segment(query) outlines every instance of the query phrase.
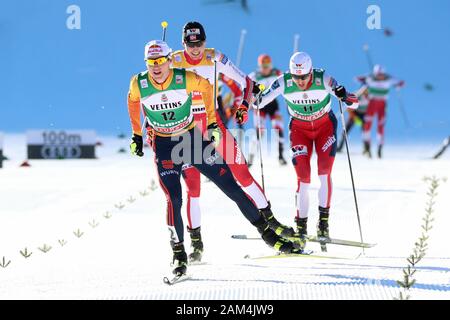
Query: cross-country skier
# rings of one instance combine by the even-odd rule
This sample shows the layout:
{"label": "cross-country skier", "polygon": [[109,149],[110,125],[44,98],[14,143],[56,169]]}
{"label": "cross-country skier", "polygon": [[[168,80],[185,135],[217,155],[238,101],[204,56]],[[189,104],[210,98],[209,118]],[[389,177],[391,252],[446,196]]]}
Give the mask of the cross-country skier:
{"label": "cross-country skier", "polygon": [[[278,153],[279,163],[282,165],[286,165],[287,163],[283,155],[284,143],[283,120],[279,110],[278,100],[274,99],[264,109],[260,111],[259,124],[256,116],[254,117],[255,121],[255,127],[257,130],[257,134],[259,134],[258,128],[264,129],[264,124],[267,116],[271,119],[272,128],[277,131],[279,139]],[[249,74],[249,76],[252,80],[269,88],[273,81],[275,81],[282,73],[281,71],[273,67],[271,57],[266,54],[261,54],[258,58],[258,70]],[[253,164],[253,159],[255,152],[254,150],[250,155],[249,162]],[[256,147],[256,144],[252,145]]]}
{"label": "cross-country skier", "polygon": [[382,150],[384,143],[384,129],[386,118],[386,109],[388,96],[389,92],[392,87],[400,88],[404,86],[404,81],[398,80],[389,75],[385,72],[384,68],[379,65],[375,65],[373,69],[373,74],[366,76],[362,76],[357,78],[361,83],[367,86],[369,97],[369,102],[365,118],[365,123],[363,127],[364,153],[371,159],[371,152],[370,148],[371,144],[371,129],[372,123],[375,117],[378,117],[377,137],[378,143],[378,157],[382,158]]}
{"label": "cross-country skier", "polygon": [[[347,135],[356,123],[359,127],[360,125],[362,130],[365,122],[364,118],[367,111],[368,103],[369,103],[368,96],[368,91],[366,86],[362,86],[355,94],[358,98],[359,107],[355,110],[350,110],[352,109],[347,110],[349,116],[346,123],[346,129]],[[336,152],[341,152],[345,141],[344,138],[344,132],[343,132]]]}
{"label": "cross-country skier", "polygon": [[[214,86],[214,62],[216,62],[217,72],[237,82],[244,91],[242,105],[238,107],[236,114],[238,121],[243,121],[247,119],[248,104],[259,91],[254,85],[252,80],[243,73],[222,53],[215,49],[206,48],[206,34],[203,26],[198,22],[186,22],[182,32],[182,43],[185,49],[173,52],[172,67],[185,69],[196,73],[205,78]],[[259,185],[250,173],[244,156],[232,134],[227,129],[218,115],[216,116],[218,126],[223,137],[217,149],[229,166],[234,177],[255,204],[262,212],[278,235],[289,236],[294,235],[294,230],[281,224],[275,219],[271,210],[271,206]],[[183,171],[187,187],[188,199],[187,211],[188,219],[188,231],[191,236],[191,244],[193,248],[191,260],[199,260],[203,251],[203,243],[201,239],[201,214],[199,202],[201,186],[199,171],[194,167],[187,164]],[[201,94],[193,92],[193,102],[197,114],[195,119],[199,124],[205,123],[207,116],[204,108]]]}
{"label": "cross-country skier", "polygon": [[314,145],[318,160],[318,173],[321,185],[319,191],[319,221],[317,225],[317,237],[329,237],[329,226],[328,222],[331,203],[332,187],[331,174],[337,146],[336,130],[337,120],[331,108],[331,94],[353,108],[358,108],[357,96],[346,92],[346,89],[333,78],[325,73],[323,69],[314,69],[310,56],[304,52],[297,52],[290,58],[289,71],[280,76],[273,83],[269,89],[265,91],[256,107],[262,109],[277,97],[283,95],[291,118],[290,123],[290,140],[292,153],[292,161],[295,167],[298,181],[298,186],[296,196],[297,212],[295,220],[299,237],[304,239],[307,234],[307,224],[309,205],[308,189],[309,189],[311,171],[310,162]]}
{"label": "cross-country skier", "polygon": [[[293,243],[278,236],[270,227],[262,213],[236,183],[229,167],[214,147],[221,141],[221,131],[218,127],[214,106],[212,86],[206,79],[192,72],[181,69],[170,69],[171,50],[165,42],[158,40],[152,40],[145,47],[145,58],[147,70],[132,77],[128,97],[128,106],[133,133],[132,140],[130,146],[132,153],[139,156],[143,155],[143,138],[141,134],[141,107],[147,121],[154,131],[152,144],[160,184],[167,198],[167,222],[171,235],[171,246],[173,250],[174,275],[186,274],[188,258],[183,245],[184,237],[183,223],[181,215],[182,195],[180,176],[184,164],[188,163],[192,165],[212,181],[231,199],[235,202],[248,221],[256,227],[264,241],[269,245],[283,252],[298,252],[302,250],[294,247]],[[207,115],[208,140],[203,139],[203,134],[195,125],[193,118],[192,103],[193,92],[198,92],[202,95]],[[180,156],[174,159],[174,154]],[[177,152],[171,152],[176,148]]]}

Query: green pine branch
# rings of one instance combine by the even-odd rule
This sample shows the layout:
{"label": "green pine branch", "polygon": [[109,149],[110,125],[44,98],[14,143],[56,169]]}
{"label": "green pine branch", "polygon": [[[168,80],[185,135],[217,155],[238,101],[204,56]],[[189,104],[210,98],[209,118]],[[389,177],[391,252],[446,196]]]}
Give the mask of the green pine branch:
{"label": "green pine branch", "polygon": [[6,261],[6,259],[4,255],[0,264],[1,267],[4,268],[8,267],[11,262],[11,260]]}
{"label": "green pine branch", "polygon": [[403,279],[396,282],[401,289],[398,298],[393,298],[396,300],[409,300],[410,296],[409,294],[410,290],[416,283],[414,276],[417,270],[416,266],[425,256],[428,248],[429,232],[432,228],[432,224],[435,219],[431,217],[434,211],[435,199],[438,194],[437,190],[441,182],[445,182],[447,178],[438,178],[434,177],[425,177],[424,181],[430,184],[427,193],[428,199],[425,210],[426,214],[422,219],[421,231],[421,235],[415,243],[412,254],[406,259],[408,264],[403,270]]}
{"label": "green pine branch", "polygon": [[25,246],[24,250],[20,250],[20,254],[25,258],[29,258],[32,254],[32,252],[28,252],[28,250]]}
{"label": "green pine branch", "polygon": [[43,246],[37,248],[44,253],[46,253],[52,249],[53,248],[49,245],[45,244],[43,244]]}

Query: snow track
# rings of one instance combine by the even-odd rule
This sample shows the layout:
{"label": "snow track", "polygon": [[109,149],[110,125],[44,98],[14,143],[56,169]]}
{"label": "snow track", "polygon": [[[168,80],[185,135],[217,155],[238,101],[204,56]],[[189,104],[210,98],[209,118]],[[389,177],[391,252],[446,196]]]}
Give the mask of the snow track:
{"label": "snow track", "polygon": [[[127,141],[110,138],[103,139],[104,147],[99,148],[99,160],[73,161],[32,161],[32,168],[17,168],[24,157],[24,149],[7,149],[12,145],[20,145],[24,137],[7,135],[5,139],[5,154],[11,159],[0,172],[0,262],[3,256],[12,262],[7,268],[0,268],[0,299],[289,299],[391,299],[400,293],[395,280],[402,280],[402,270],[418,236],[425,206],[427,189],[422,179],[426,175],[442,176],[450,172],[450,156],[445,153],[442,159],[435,161],[424,159],[424,154],[432,154],[432,147],[388,146],[385,151],[386,159],[370,161],[355,153],[352,158],[365,241],[379,244],[374,248],[366,250],[366,255],[355,259],[362,250],[329,245],[329,255],[342,257],[347,259],[289,258],[262,260],[243,259],[246,254],[269,254],[273,252],[260,241],[232,240],[231,234],[256,234],[234,205],[210,183],[202,183],[203,236],[205,244],[204,260],[209,264],[188,267],[193,279],[169,287],[162,282],[162,277],[169,274],[171,256],[168,233],[165,224],[165,200],[161,190],[147,190],[156,173],[148,153],[143,160],[115,152],[120,146],[127,147]],[[439,187],[427,257],[418,264],[417,283],[411,293],[413,299],[450,299],[450,257],[448,227],[450,220],[448,214],[450,186],[449,182]],[[334,189],[330,232],[333,237],[359,241],[359,235],[345,154],[337,156],[333,177]],[[296,180],[292,166],[280,168],[275,160],[269,157],[265,163],[267,192],[276,215],[284,223],[293,224]],[[313,174],[309,228],[313,232],[318,215],[316,211],[318,179]],[[26,259],[18,252],[26,247],[34,253]],[[53,248],[45,254],[37,248],[46,243]],[[251,167],[255,177],[259,177],[259,165]],[[308,248],[319,251],[318,244],[309,243]],[[78,238],[72,233],[78,229],[84,234]],[[113,205],[119,203],[126,205],[120,210]],[[145,197],[138,193],[146,189],[149,194]],[[94,220],[99,224],[95,228],[88,224]],[[67,240],[62,247],[57,240]],[[129,203],[130,195],[137,200]],[[103,217],[108,210],[111,218]]]}

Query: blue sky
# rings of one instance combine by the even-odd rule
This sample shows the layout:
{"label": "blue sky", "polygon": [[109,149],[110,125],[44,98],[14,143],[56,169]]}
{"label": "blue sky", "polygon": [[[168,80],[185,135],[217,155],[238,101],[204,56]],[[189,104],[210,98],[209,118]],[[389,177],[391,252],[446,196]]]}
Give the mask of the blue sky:
{"label": "blue sky", "polygon": [[[250,13],[243,12],[237,3],[208,5],[206,0],[176,1],[171,2],[135,0],[122,1],[90,0],[7,0],[0,3],[0,132],[22,132],[29,128],[95,129],[99,134],[113,134],[130,131],[126,105],[126,96],[131,75],[145,69],[142,56],[145,43],[152,39],[161,37],[160,21],[165,20],[169,22],[167,41],[175,49],[180,49],[181,29],[185,21],[198,20],[204,24],[208,38],[208,46],[218,48],[235,61],[241,28],[248,30],[241,68],[248,73],[255,69],[257,56],[263,52],[272,55],[275,65],[284,70],[288,68],[288,61],[293,49],[293,35],[300,34],[300,49],[310,53],[315,66],[323,68],[351,90],[358,89],[352,77],[368,72],[368,64],[362,48],[365,43],[369,44],[374,61],[383,64],[390,73],[406,81],[407,86],[401,94],[412,128],[405,128],[398,105],[397,95],[393,93],[389,102],[387,139],[409,141],[417,139],[439,139],[450,133],[450,118],[447,83],[450,70],[448,59],[450,55],[450,2],[445,0],[381,1],[348,0],[344,1],[287,1],[249,0]],[[381,30],[370,30],[366,27],[367,7],[376,3],[381,9],[381,25],[394,31],[393,37],[386,37]],[[66,29],[67,7],[72,4],[78,5],[81,10],[81,30]],[[434,91],[425,91],[424,83],[432,83]]]}

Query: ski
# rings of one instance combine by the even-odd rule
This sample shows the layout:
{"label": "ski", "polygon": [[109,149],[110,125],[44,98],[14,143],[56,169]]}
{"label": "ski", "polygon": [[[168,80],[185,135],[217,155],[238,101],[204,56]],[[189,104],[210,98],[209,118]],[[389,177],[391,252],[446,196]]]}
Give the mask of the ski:
{"label": "ski", "polygon": [[442,144],[442,146],[440,150],[438,152],[433,158],[433,159],[437,159],[443,154],[450,144],[450,136],[445,139],[444,140]]}
{"label": "ski", "polygon": [[335,256],[330,256],[323,254],[316,254],[311,250],[304,250],[302,254],[291,253],[285,254],[287,253],[279,253],[271,255],[267,255],[255,256],[247,255],[244,257],[245,259],[258,260],[273,259],[294,258],[310,258],[331,259],[349,259],[351,258]]}
{"label": "ski", "polygon": [[358,247],[367,248],[371,248],[375,246],[377,244],[363,243],[356,241],[354,241],[338,239],[330,238],[326,238],[314,236],[308,236],[307,240],[311,242],[317,242],[324,245],[329,244]]}
{"label": "ski", "polygon": [[175,276],[171,278],[165,277],[163,278],[163,282],[168,285],[173,285],[187,280],[191,279],[191,275],[185,274],[178,274],[180,275],[175,275]]}
{"label": "ski", "polygon": [[[344,240],[340,239],[328,238],[319,238],[315,236],[308,236],[306,241],[315,242],[326,244],[330,244],[346,246],[360,247],[367,248],[371,248],[375,246],[377,244],[363,243],[356,241]],[[232,235],[233,240],[234,239],[247,240],[261,240],[261,238],[257,237],[250,237],[246,235]],[[299,240],[296,238],[288,238],[288,240],[294,241],[294,242]]]}
{"label": "ski", "polygon": [[209,263],[205,261],[189,261],[188,264],[188,266],[197,266],[206,265]]}

